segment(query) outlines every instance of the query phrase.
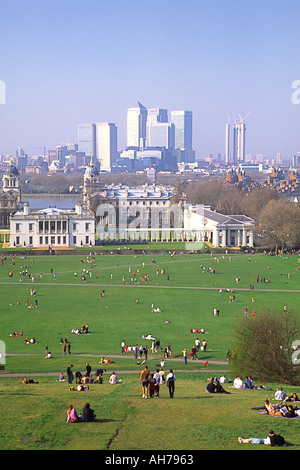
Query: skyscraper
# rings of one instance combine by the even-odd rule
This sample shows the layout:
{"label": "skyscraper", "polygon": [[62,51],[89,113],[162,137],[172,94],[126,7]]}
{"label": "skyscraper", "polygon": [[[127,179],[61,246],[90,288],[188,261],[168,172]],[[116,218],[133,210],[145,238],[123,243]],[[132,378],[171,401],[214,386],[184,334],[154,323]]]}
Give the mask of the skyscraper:
{"label": "skyscraper", "polygon": [[155,108],[151,109],[148,109],[147,114],[147,122],[148,124],[153,123],[164,123],[168,122],[168,113],[167,109]]}
{"label": "skyscraper", "polygon": [[147,124],[147,147],[164,147],[167,149],[175,149],[175,127],[173,123],[163,122],[157,122],[155,123]]}
{"label": "skyscraper", "polygon": [[236,163],[241,163],[245,162],[245,134],[246,128],[245,124],[243,120],[242,119],[240,123],[235,123],[234,127],[233,128],[233,162]]}
{"label": "skyscraper", "polygon": [[228,164],[230,160],[230,122],[229,119],[226,125],[226,131],[225,148],[225,162]]}
{"label": "skyscraper", "polygon": [[94,128],[93,124],[79,124],[78,127],[78,151],[80,152],[84,152],[86,156],[92,157],[91,156],[93,155],[94,141]]}
{"label": "skyscraper", "polygon": [[148,116],[147,110],[139,101],[135,105],[127,110],[127,148],[143,149],[146,144],[146,136],[147,114]]}
{"label": "skyscraper", "polygon": [[101,170],[110,170],[112,165],[116,160],[118,156],[117,145],[117,128],[114,123],[94,123],[95,134],[94,147],[93,154],[95,158],[95,163],[98,162]]}
{"label": "skyscraper", "polygon": [[189,162],[195,161],[195,154],[193,150],[192,141],[192,111],[171,111],[171,121],[175,126],[175,148],[179,150],[179,155],[180,161]]}

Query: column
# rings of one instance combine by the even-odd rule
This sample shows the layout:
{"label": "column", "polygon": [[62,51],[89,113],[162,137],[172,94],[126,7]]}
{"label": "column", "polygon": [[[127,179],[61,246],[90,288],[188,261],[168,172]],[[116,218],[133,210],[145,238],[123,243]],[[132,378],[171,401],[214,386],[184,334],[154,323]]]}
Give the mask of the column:
{"label": "column", "polygon": [[231,243],[231,230],[229,229],[227,229],[227,246],[230,247]]}

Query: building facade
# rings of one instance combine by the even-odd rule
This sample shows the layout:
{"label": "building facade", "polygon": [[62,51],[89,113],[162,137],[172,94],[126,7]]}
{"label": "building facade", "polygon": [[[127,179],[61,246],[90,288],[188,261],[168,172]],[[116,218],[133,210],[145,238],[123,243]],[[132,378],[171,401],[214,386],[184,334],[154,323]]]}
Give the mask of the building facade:
{"label": "building facade", "polygon": [[95,219],[88,211],[83,208],[82,204],[77,203],[75,210],[64,210],[53,208],[38,210],[30,210],[28,203],[25,202],[22,210],[15,212],[10,218],[10,247],[23,248],[59,248],[74,247],[95,246]]}
{"label": "building facade", "polygon": [[102,186],[97,171],[92,165],[88,167],[84,178],[83,203],[91,210],[89,203],[95,198],[98,205],[93,208],[96,219],[96,230],[98,242],[131,241],[179,241],[205,243],[212,247],[252,247],[254,243],[254,220],[242,215],[224,215],[211,210],[208,206],[187,204],[184,194],[176,204],[174,200],[174,189],[152,185],[134,188],[115,186]]}
{"label": "building facade", "polygon": [[117,142],[117,126],[113,123],[94,123],[95,132],[94,147],[93,155],[96,163],[98,162],[99,166],[101,170],[110,171],[112,166],[116,161],[118,157]]}
{"label": "building facade", "polygon": [[146,133],[147,119],[148,113],[146,108],[138,101],[135,105],[127,110],[127,148],[145,149],[146,141]]}

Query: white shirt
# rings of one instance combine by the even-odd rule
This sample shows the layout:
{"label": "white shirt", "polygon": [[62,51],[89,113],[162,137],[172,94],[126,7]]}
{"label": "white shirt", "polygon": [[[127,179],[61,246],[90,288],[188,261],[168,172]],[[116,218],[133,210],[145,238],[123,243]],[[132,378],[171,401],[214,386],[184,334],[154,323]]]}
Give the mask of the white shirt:
{"label": "white shirt", "polygon": [[171,378],[173,378],[174,382],[176,381],[176,377],[173,373],[169,373],[166,378],[166,382],[169,382],[167,381]]}
{"label": "white shirt", "polygon": [[234,387],[236,388],[240,388],[238,389],[242,388],[243,384],[242,380],[237,378],[235,378],[234,383]]}
{"label": "white shirt", "polygon": [[275,393],[275,399],[278,400],[284,400],[287,396],[287,394],[282,390],[277,390]]}

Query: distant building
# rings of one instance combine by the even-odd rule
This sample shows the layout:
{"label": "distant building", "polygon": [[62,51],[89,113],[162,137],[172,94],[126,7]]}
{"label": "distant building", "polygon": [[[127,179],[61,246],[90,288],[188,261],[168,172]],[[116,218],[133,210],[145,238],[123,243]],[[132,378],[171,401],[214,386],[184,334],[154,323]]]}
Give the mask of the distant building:
{"label": "distant building", "polygon": [[193,130],[192,132],[193,120],[193,116],[191,111],[171,111],[171,121],[175,127],[175,147],[177,151],[177,162],[183,162],[190,163],[195,161],[195,153],[193,149],[192,138]]}
{"label": "distant building", "polygon": [[95,220],[92,214],[85,210],[80,203],[77,203],[75,210],[64,210],[53,208],[38,210],[30,210],[28,203],[24,203],[23,209],[16,212],[10,217],[10,247],[22,248],[26,247],[33,248],[55,248],[76,247],[91,246],[95,245]]}
{"label": "distant building", "polygon": [[246,128],[245,124],[242,120],[240,123],[236,123],[233,128],[233,162],[236,163],[241,163],[245,162],[245,140]]}
{"label": "distant building", "polygon": [[186,205],[184,225],[186,235],[198,242],[207,243],[216,248],[219,247],[254,247],[254,220],[243,215],[223,215],[212,210],[207,206],[202,207],[198,206]]}
{"label": "distant building", "polygon": [[94,143],[95,138],[94,133],[95,132],[94,125],[92,124],[86,123],[88,124],[79,124],[78,127],[78,151],[81,152],[85,153],[86,157],[90,157],[93,155]]}
{"label": "distant building", "polygon": [[127,110],[127,148],[144,149],[146,142],[146,130],[148,113],[146,108],[139,102],[138,102]]}
{"label": "distant building", "polygon": [[94,123],[95,132],[95,136],[93,156],[94,156],[95,162],[99,164],[100,170],[110,171],[112,166],[116,161],[118,157],[117,142],[117,126],[113,123]]}
{"label": "distant building", "polygon": [[[178,202],[174,204],[174,192],[173,188],[160,187],[155,184],[132,188],[128,187],[101,185],[100,177],[92,162],[88,167],[84,176],[83,202],[84,206],[91,210],[90,203],[96,198],[98,206],[93,208],[97,222],[97,235],[100,243],[107,241],[169,241],[204,242],[213,247],[228,247],[253,246],[254,240],[254,221],[246,216],[239,215],[235,216],[219,214],[202,205],[194,206],[185,203],[186,196],[182,194]],[[147,172],[150,178],[150,168]],[[155,174],[152,175],[154,181]]]}
{"label": "distant building", "polygon": [[155,123],[147,124],[147,147],[164,147],[167,149],[175,149],[175,126],[173,123],[163,122],[159,122]]}

